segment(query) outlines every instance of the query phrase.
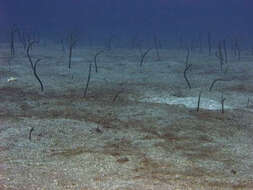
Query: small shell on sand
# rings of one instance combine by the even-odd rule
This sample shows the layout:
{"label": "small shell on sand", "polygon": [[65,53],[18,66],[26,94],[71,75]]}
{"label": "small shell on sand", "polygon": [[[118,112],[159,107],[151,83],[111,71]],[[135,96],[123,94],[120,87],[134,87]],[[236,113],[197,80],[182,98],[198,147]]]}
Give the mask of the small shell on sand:
{"label": "small shell on sand", "polygon": [[13,77],[11,77],[7,79],[7,82],[12,82],[17,80],[17,78]]}

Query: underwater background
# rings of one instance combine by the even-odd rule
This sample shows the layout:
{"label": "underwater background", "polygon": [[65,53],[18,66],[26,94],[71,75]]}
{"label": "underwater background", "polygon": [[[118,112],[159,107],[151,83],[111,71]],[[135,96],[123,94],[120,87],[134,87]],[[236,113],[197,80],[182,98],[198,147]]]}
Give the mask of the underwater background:
{"label": "underwater background", "polygon": [[0,0],[0,190],[193,190],[253,190],[253,12],[253,0]]}
{"label": "underwater background", "polygon": [[165,39],[174,39],[179,33],[185,37],[196,37],[200,32],[204,36],[207,32],[211,32],[218,36],[222,36],[238,34],[244,35],[246,39],[250,39],[249,37],[252,32],[252,20],[253,14],[252,12],[253,2],[249,0],[177,0],[129,0],[125,1],[111,0],[56,0],[52,1],[48,0],[39,1],[27,0],[12,0],[14,1],[1,0],[0,5],[0,25],[2,30],[11,25],[16,24],[21,27],[31,27],[38,32],[47,34],[48,36],[60,32],[72,30],[79,30],[82,36],[91,36],[100,40],[110,35],[116,35],[122,38],[130,38],[135,35],[146,36],[151,36],[155,33]]}

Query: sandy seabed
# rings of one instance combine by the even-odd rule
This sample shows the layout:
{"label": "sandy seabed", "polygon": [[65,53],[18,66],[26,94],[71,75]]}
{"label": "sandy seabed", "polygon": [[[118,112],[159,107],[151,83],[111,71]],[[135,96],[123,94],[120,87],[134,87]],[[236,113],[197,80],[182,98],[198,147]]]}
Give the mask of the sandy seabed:
{"label": "sandy seabed", "polygon": [[[190,62],[193,67],[186,73],[193,88],[189,89],[183,76],[186,52],[174,49],[161,49],[159,61],[154,50],[146,56],[142,68],[139,64],[140,56],[139,50],[129,49],[113,49],[102,53],[97,59],[98,73],[95,72],[93,60],[96,53],[101,48],[77,48],[73,50],[72,67],[68,70],[68,56],[60,51],[59,47],[53,45],[46,47],[34,47],[31,52],[33,60],[42,59],[37,66],[37,72],[43,82],[45,89],[42,93],[39,84],[34,76],[30,64],[22,47],[17,48],[15,57],[10,58],[8,44],[2,44],[0,50],[0,189],[15,190],[55,190],[180,190],[242,190],[253,189],[253,56],[248,52],[242,52],[241,61],[230,54],[228,63],[224,65],[225,71],[220,71],[219,60],[214,56],[207,56],[207,52],[192,52]],[[84,90],[88,76],[89,63],[93,65],[87,96],[83,97]],[[209,88],[213,80],[222,77],[227,81],[218,81],[210,92]],[[221,113],[221,96],[225,98],[225,113]],[[196,111],[200,90],[202,92],[200,100],[200,111]]]}

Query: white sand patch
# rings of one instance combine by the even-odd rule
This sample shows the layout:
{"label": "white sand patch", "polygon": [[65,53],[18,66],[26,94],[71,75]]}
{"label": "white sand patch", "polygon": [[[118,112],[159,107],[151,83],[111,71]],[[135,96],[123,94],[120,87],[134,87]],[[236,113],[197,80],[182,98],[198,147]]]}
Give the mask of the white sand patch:
{"label": "white sand patch", "polygon": [[[165,104],[169,104],[184,105],[188,108],[195,108],[197,107],[198,97],[156,97],[152,96],[154,97],[147,97],[140,100],[142,102],[158,103]],[[221,108],[221,103],[217,101],[211,99],[205,98],[201,98],[200,103],[200,108],[210,110],[220,110]],[[225,105],[224,108],[227,109],[232,109],[232,107]]]}

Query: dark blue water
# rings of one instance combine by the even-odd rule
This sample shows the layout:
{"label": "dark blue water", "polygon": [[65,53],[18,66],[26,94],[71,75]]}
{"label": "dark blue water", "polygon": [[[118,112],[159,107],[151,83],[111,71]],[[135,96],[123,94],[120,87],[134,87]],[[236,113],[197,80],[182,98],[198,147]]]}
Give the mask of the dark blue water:
{"label": "dark blue water", "polygon": [[245,42],[249,40],[253,30],[252,22],[253,14],[253,1],[247,0],[0,0],[0,26],[2,31],[6,31],[11,25],[16,24],[21,28],[28,28],[39,32],[45,36],[55,35],[56,32],[78,31],[79,35],[85,38],[93,38],[98,41],[113,35],[119,38],[130,39],[134,36],[140,36],[139,38],[149,39],[156,33],[161,39],[174,39],[180,35],[188,39],[198,38],[199,35],[206,36],[207,32],[211,32],[217,38],[223,38],[235,35],[243,37]]}

